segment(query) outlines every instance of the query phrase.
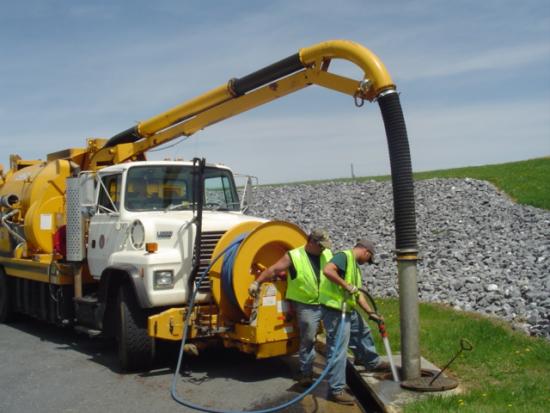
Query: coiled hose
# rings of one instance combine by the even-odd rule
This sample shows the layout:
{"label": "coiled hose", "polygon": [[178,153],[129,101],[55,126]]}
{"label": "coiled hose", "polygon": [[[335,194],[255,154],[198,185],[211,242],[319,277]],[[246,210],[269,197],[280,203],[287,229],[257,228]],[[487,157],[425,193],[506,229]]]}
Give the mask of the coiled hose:
{"label": "coiled hose", "polygon": [[[183,335],[178,359],[171,386],[171,397],[179,404],[188,407],[192,409],[209,413],[245,413],[244,411],[232,411],[215,409],[197,405],[180,397],[177,393],[177,379],[182,363],[184,352],[184,347],[187,337],[191,314],[193,309],[198,288],[195,288],[189,304],[183,330]],[[254,411],[246,411],[246,413],[268,413],[275,412],[286,408],[300,401],[315,389],[325,377],[333,364],[336,355],[341,351],[346,351],[340,348],[343,343],[343,335],[346,314],[344,305],[341,320],[337,331],[336,342],[337,351],[333,352],[331,359],[327,361],[327,363],[321,375],[303,392],[294,398],[278,406]],[[198,287],[216,261],[227,253],[231,261],[234,259],[236,251],[245,236],[241,236],[236,239],[214,258],[210,264],[195,282]],[[232,285],[232,270],[225,274],[222,268],[222,280],[225,275],[227,281],[226,285]],[[224,262],[224,268],[232,268],[232,266],[228,263],[227,267]]]}

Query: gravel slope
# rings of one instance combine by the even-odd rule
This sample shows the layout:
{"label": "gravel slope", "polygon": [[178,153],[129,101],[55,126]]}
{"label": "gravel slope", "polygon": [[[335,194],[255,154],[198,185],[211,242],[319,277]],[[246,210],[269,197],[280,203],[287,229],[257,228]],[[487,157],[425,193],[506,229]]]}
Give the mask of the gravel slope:
{"label": "gravel slope", "polygon": [[[471,179],[432,179],[415,182],[416,209],[420,260],[418,264],[419,295],[421,300],[445,303],[459,309],[494,315],[512,322],[514,326],[529,334],[550,337],[550,211],[515,204],[490,183]],[[391,182],[372,182],[351,184],[331,183],[256,188],[250,214],[293,222],[307,231],[316,226],[324,227],[330,232],[336,250],[351,247],[357,239],[368,236],[377,243],[378,265],[364,268],[371,292],[378,296],[398,296],[397,271],[393,252],[394,246],[393,207]]]}

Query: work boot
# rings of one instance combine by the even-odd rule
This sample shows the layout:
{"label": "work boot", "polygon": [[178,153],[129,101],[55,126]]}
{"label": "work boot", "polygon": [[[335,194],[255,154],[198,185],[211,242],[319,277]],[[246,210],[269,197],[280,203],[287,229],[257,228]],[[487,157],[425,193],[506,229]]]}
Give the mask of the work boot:
{"label": "work boot", "polygon": [[367,372],[374,372],[372,373],[381,372],[387,372],[391,371],[391,366],[388,362],[382,361],[375,367],[371,368],[366,368]]}
{"label": "work boot", "polygon": [[312,385],[314,380],[312,374],[306,374],[304,375],[300,375],[298,379],[298,384],[302,387],[306,388]]}
{"label": "work boot", "polygon": [[329,393],[328,398],[328,400],[332,401],[339,404],[346,405],[355,405],[355,399],[349,395],[347,394],[342,390],[342,391],[331,393]]}

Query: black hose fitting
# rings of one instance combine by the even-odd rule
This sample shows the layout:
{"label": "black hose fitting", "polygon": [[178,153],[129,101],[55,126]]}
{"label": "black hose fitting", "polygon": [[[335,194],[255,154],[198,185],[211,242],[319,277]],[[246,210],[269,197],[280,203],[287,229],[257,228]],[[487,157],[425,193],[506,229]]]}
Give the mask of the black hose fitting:
{"label": "black hose fitting", "polygon": [[229,82],[229,86],[232,93],[237,96],[243,95],[252,90],[302,69],[304,67],[301,61],[298,53],[267,66],[241,78],[235,79],[231,79]]}
{"label": "black hose fitting", "polygon": [[130,128],[111,137],[106,143],[103,148],[113,147],[119,144],[126,143],[132,143],[137,141],[143,138],[138,134],[137,125]]}
{"label": "black hose fitting", "polygon": [[410,250],[417,251],[417,243],[414,190],[410,152],[405,123],[398,93],[393,90],[380,95],[378,99],[385,127],[389,150],[392,178],[394,205],[394,216],[396,232],[396,251]]}

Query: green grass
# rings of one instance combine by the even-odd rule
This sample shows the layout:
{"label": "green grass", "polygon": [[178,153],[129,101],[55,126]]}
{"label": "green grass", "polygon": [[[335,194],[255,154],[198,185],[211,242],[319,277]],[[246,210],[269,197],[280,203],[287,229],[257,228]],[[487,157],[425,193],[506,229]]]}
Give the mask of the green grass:
{"label": "green grass", "polygon": [[489,181],[509,195],[512,199],[521,204],[530,205],[541,208],[550,209],[550,157],[529,160],[502,164],[501,164],[424,172],[415,173],[413,178],[418,179],[441,178],[472,178]]}
{"label": "green grass", "polygon": [[[475,346],[472,352],[464,352],[449,368],[449,373],[454,376],[465,389],[463,394],[442,398],[435,394],[429,399],[406,406],[405,412],[437,413],[442,412],[550,412],[550,342],[541,338],[533,338],[511,330],[506,323],[471,313],[457,312],[447,307],[434,304],[420,304],[420,343],[422,356],[439,366],[444,366],[456,353],[460,347],[460,338],[466,338]],[[399,351],[400,341],[398,300],[378,300],[379,312],[385,315],[392,351]],[[379,351],[383,352],[383,347],[376,332],[376,326],[372,327]]]}
{"label": "green grass", "polygon": [[[500,164],[421,172],[413,173],[414,180],[437,178],[470,178],[489,181],[506,193],[515,201],[521,204],[529,205],[550,210],[550,156],[523,161]],[[326,182],[351,182],[351,178],[340,178],[331,180],[310,181],[296,182],[296,184],[301,183],[316,184]],[[390,180],[390,175],[384,176],[362,177],[355,179],[359,182],[371,180],[382,181]]]}

